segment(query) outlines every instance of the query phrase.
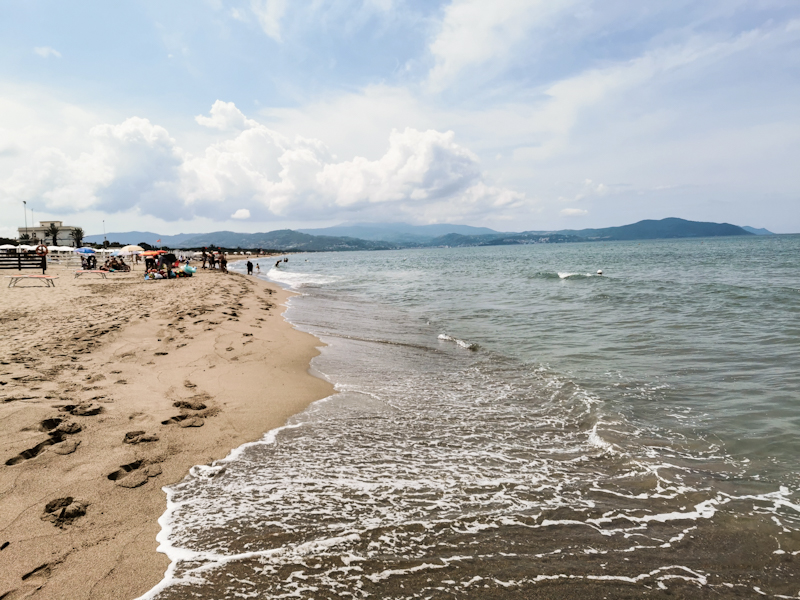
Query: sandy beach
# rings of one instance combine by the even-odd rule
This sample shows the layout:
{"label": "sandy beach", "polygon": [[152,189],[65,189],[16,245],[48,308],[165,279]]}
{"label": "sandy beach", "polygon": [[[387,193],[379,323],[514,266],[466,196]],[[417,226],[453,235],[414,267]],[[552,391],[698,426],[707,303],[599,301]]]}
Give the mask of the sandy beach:
{"label": "sandy beach", "polygon": [[164,486],[181,480],[192,466],[224,457],[230,450],[278,426],[312,402],[334,392],[331,385],[307,372],[321,342],[312,336],[294,330],[280,315],[287,293],[248,276],[200,271],[192,278],[144,283],[141,272],[74,279],[71,270],[55,267],[47,273],[60,276],[55,287],[0,288],[0,324],[3,333],[0,360],[0,599],[121,599],[138,597],[160,581],[169,563],[157,550],[158,518],[166,509]]}

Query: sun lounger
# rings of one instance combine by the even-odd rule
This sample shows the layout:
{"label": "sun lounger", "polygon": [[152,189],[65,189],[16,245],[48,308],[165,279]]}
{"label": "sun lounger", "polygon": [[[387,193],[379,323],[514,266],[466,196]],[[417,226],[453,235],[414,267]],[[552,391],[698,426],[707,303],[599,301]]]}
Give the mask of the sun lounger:
{"label": "sun lounger", "polygon": [[[55,287],[55,283],[54,280],[58,278],[58,276],[40,275],[16,275],[12,276],[5,276],[10,279],[8,287],[16,287],[19,282],[23,280],[43,281],[46,287]],[[22,286],[25,287],[32,287],[30,286]]]}
{"label": "sun lounger", "polygon": [[107,279],[106,278],[107,271],[101,270],[76,270],[75,273],[75,278],[77,278],[84,274],[100,274],[103,279]]}

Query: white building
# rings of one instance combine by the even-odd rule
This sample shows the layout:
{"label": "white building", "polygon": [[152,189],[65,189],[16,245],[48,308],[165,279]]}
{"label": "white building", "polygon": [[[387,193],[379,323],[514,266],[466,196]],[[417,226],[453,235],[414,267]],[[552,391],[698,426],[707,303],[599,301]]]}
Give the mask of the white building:
{"label": "white building", "polygon": [[[63,221],[40,221],[38,226],[18,227],[18,239],[22,239],[23,235],[27,232],[31,239],[35,238],[41,243],[48,245],[74,246],[75,244],[71,233],[78,227],[74,226],[63,225]],[[52,223],[59,229],[56,243],[53,244],[52,236],[48,233]]]}

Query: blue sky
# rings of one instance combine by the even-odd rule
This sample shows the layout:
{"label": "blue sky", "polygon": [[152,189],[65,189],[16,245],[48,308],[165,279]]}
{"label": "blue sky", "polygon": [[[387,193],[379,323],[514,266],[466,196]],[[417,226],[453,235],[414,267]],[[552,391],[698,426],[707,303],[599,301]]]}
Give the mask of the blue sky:
{"label": "blue sky", "polygon": [[668,1],[518,0],[423,2],[397,0],[126,2],[4,1],[0,13],[0,235],[11,235],[23,220],[23,199],[38,219],[55,218],[94,232],[139,229],[170,233],[226,229],[249,231],[367,221],[456,222],[510,230],[599,227],[670,216],[765,227],[778,232],[800,232],[800,6],[796,1]]}

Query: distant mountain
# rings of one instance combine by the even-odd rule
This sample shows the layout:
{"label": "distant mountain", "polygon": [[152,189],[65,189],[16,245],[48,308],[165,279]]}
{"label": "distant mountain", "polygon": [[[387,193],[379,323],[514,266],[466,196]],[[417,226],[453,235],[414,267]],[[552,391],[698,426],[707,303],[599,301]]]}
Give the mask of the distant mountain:
{"label": "distant mountain", "polygon": [[741,226],[744,230],[755,235],[775,235],[774,233],[764,228],[755,228],[748,226]]}
{"label": "distant mountain", "polygon": [[[677,218],[666,218],[659,220],[645,220],[629,225],[599,229],[569,230],[562,230],[554,233],[577,236],[588,241],[618,240],[659,239],[708,237],[753,235],[741,227],[725,223],[696,222]],[[540,232],[528,232],[540,234]]]}
{"label": "distant mountain", "polygon": [[184,240],[175,246],[183,248],[200,248],[212,246],[219,246],[227,248],[291,250],[318,251],[365,250],[387,249],[395,247],[389,244],[347,237],[323,236],[315,236],[287,229],[263,233],[255,233],[251,234],[222,231],[198,235]]}
{"label": "distant mountain", "polygon": [[[176,246],[184,240],[201,234],[187,234],[165,235],[149,232],[132,231],[130,232],[114,232],[106,234],[105,238],[110,242],[115,242],[134,245],[143,242],[152,245],[162,245],[170,247]],[[105,239],[102,234],[84,236],[84,242],[101,244]],[[161,242],[157,242],[160,238]]]}
{"label": "distant mountain", "polygon": [[297,231],[313,235],[346,236],[365,240],[389,242],[395,244],[426,244],[436,238],[450,234],[456,234],[470,236],[493,234],[498,232],[488,228],[463,225],[443,224],[438,224],[417,226],[405,223],[356,223],[316,229],[301,229]]}
{"label": "distant mountain", "polygon": [[[371,250],[422,247],[508,245],[540,243],[553,243],[732,236],[749,236],[757,232],[761,235],[771,234],[766,229],[749,231],[745,228],[725,223],[695,222],[677,218],[646,220],[623,226],[598,229],[512,232],[498,232],[487,228],[445,224],[439,225],[416,226],[402,223],[366,224],[346,224],[335,227],[297,231],[287,229],[263,233],[242,233],[223,231],[200,234],[181,234],[170,236],[147,232],[110,233],[106,236],[111,242],[156,244],[160,238],[160,245],[175,248],[198,248],[217,246],[227,248],[314,251]],[[95,235],[84,238],[87,242],[102,241],[103,237]]]}
{"label": "distant mountain", "polygon": [[498,233],[475,236],[466,236],[458,234],[449,234],[435,238],[427,246],[440,247],[492,246],[503,245],[513,245],[543,243],[585,242],[584,239],[574,235],[564,235],[559,233],[545,232],[527,232],[523,233]]}

